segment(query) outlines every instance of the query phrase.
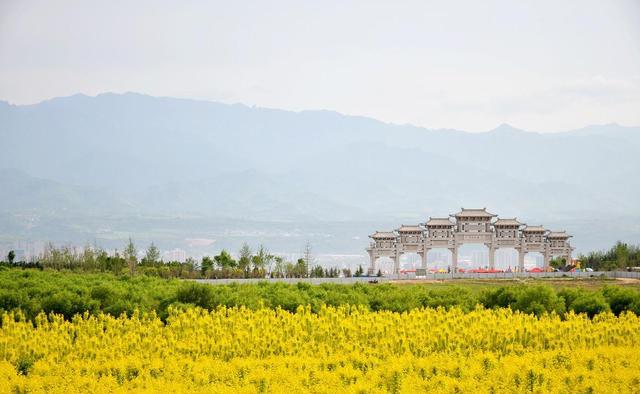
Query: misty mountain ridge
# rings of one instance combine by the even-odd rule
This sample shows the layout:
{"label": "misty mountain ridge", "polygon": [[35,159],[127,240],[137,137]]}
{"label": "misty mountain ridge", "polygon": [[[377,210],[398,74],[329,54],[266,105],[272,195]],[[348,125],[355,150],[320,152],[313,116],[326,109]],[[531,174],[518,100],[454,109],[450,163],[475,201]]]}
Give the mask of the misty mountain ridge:
{"label": "misty mountain ridge", "polygon": [[[6,186],[0,194],[1,212],[10,215],[22,212],[72,212],[77,215],[155,214],[266,221],[384,221],[408,223],[448,214],[463,206],[489,207],[497,214],[539,222],[565,220],[569,228],[580,231],[576,223],[588,219],[611,216],[640,217],[636,196],[640,193],[640,128],[609,124],[556,133],[527,132],[505,124],[483,133],[427,129],[415,126],[390,124],[364,117],[343,115],[332,111],[288,111],[128,93],[120,94],[107,93],[92,97],[81,95],[59,98],[32,105],[0,104],[0,142],[4,150],[0,158],[0,181]],[[610,235],[622,239],[631,235],[620,228]]]}

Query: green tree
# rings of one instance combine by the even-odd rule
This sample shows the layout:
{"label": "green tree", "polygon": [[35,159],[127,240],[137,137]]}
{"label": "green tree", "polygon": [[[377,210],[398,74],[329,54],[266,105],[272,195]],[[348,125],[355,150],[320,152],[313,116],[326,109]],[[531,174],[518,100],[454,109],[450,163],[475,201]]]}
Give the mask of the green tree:
{"label": "green tree", "polygon": [[275,263],[275,270],[274,268],[275,273],[274,273],[276,277],[282,277],[284,274],[284,259],[280,256],[276,256],[274,257]]}
{"label": "green tree", "polygon": [[295,276],[299,278],[303,278],[308,277],[308,267],[304,258],[299,258],[295,266]]}
{"label": "green tree", "polygon": [[9,263],[12,264],[13,264],[15,257],[15,252],[14,250],[10,250],[8,253],[7,258]]}
{"label": "green tree", "polygon": [[240,247],[239,253],[238,268],[243,271],[244,277],[248,277],[249,272],[252,260],[252,250],[246,242]]}
{"label": "green tree", "polygon": [[359,265],[355,272],[355,276],[358,277],[359,277],[363,276],[364,272],[364,271],[361,265]]}
{"label": "green tree", "polygon": [[48,268],[58,269],[56,270],[62,269],[62,260],[63,260],[61,251],[56,248],[50,241],[45,247],[41,260],[44,266]]}
{"label": "green tree", "polygon": [[516,296],[516,300],[511,306],[513,309],[538,316],[547,313],[555,312],[558,314],[562,314],[565,310],[565,302],[564,298],[558,296],[556,292],[550,286],[533,286],[523,288]]}
{"label": "green tree", "polygon": [[132,277],[135,274],[138,261],[137,260],[137,251],[135,246],[130,236],[124,251],[124,257],[129,269],[129,273]]}
{"label": "green tree", "polygon": [[152,242],[148,248],[145,255],[144,260],[145,263],[150,265],[154,265],[155,263],[160,262],[160,252],[153,242]]}
{"label": "green tree", "polygon": [[602,292],[613,313],[619,315],[625,311],[632,311],[635,306],[640,306],[640,292],[630,288],[623,288],[615,286],[605,286]]}
{"label": "green tree", "polygon": [[322,267],[318,265],[317,264],[311,271],[310,276],[313,277],[320,278],[325,277],[325,273]]}
{"label": "green tree", "polygon": [[610,307],[605,298],[602,294],[593,292],[588,293],[584,293],[582,297],[576,299],[569,305],[569,309],[573,310],[576,313],[585,313],[590,317],[588,318],[593,318],[597,314],[610,311]]}
{"label": "green tree", "polygon": [[253,257],[252,260],[256,274],[260,276],[264,276],[265,269],[270,263],[273,259],[273,256],[269,254],[268,250],[262,245],[260,245],[259,249]]}
{"label": "green tree", "polygon": [[95,255],[95,265],[96,269],[102,272],[104,272],[110,270],[110,267],[108,263],[110,258],[107,252],[103,250],[97,250],[97,252]]}
{"label": "green tree", "polygon": [[627,244],[621,242],[617,242],[615,246],[615,252],[616,264],[618,268],[623,268],[629,266],[629,248]]}
{"label": "green tree", "polygon": [[185,273],[187,278],[194,279],[196,276],[196,264],[195,260],[191,257],[188,257],[184,263],[182,265],[183,269],[181,273],[180,277],[184,277]]}
{"label": "green tree", "polygon": [[291,278],[296,276],[296,265],[290,262],[287,262],[284,267],[284,274],[286,278]]}
{"label": "green tree", "polygon": [[226,250],[222,250],[220,254],[214,257],[214,259],[216,263],[221,269],[225,270],[232,269],[237,267],[237,263],[232,257]]}
{"label": "green tree", "polygon": [[80,268],[85,271],[92,271],[96,269],[96,260],[98,249],[97,248],[93,248],[89,245],[85,245],[85,246],[80,256],[80,262],[81,266]]}
{"label": "green tree", "polygon": [[214,266],[214,261],[208,256],[203,256],[200,265],[201,273],[204,276],[206,276],[213,270]]}
{"label": "green tree", "polygon": [[579,259],[583,267],[589,267],[595,270],[609,270],[624,269],[627,267],[631,267],[640,265],[640,247],[636,245],[631,245],[618,241],[613,247],[606,251],[594,251],[585,256],[580,254]]}
{"label": "green tree", "polygon": [[566,265],[566,259],[564,258],[553,258],[555,259],[551,259],[549,263],[550,266],[557,269],[561,269],[565,267]]}

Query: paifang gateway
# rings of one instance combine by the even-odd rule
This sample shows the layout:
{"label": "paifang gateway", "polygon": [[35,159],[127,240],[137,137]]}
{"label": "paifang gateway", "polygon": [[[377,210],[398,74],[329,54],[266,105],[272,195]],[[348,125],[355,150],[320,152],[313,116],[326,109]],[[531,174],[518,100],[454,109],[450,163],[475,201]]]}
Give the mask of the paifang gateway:
{"label": "paifang gateway", "polygon": [[520,222],[515,218],[509,219],[497,218],[497,215],[487,212],[486,208],[478,209],[463,209],[447,218],[429,218],[428,222],[417,225],[404,225],[392,232],[377,232],[369,236],[373,240],[367,249],[370,259],[369,275],[376,272],[376,261],[382,257],[388,257],[394,260],[394,274],[399,274],[400,256],[406,253],[415,253],[421,257],[421,268],[427,269],[427,254],[433,248],[448,248],[452,254],[452,271],[457,273],[458,249],[464,244],[484,244],[489,249],[489,269],[495,269],[495,251],[501,248],[512,248],[519,252],[518,271],[524,271],[524,256],[530,252],[540,252],[544,258],[544,269],[548,269],[550,258],[555,257],[565,258],[569,263],[573,249],[569,242],[570,235],[563,231],[548,231],[542,226],[530,226]]}

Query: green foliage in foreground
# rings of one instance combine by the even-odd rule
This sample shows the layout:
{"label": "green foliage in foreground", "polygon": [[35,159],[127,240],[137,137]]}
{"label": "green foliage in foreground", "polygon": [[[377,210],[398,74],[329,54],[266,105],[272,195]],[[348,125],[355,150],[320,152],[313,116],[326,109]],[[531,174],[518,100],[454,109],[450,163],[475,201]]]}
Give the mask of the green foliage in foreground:
{"label": "green foliage in foreground", "polygon": [[0,311],[20,310],[31,320],[41,311],[59,313],[70,319],[76,314],[105,312],[113,315],[130,314],[135,310],[155,312],[166,318],[168,306],[198,306],[209,310],[221,306],[246,306],[253,309],[263,306],[293,311],[300,305],[310,305],[315,312],[324,304],[336,306],[344,304],[363,305],[374,311],[385,310],[401,312],[420,307],[458,307],[469,311],[479,304],[487,308],[507,307],[537,315],[554,312],[562,314],[570,310],[591,316],[608,311],[618,314],[628,310],[640,315],[640,291],[627,288],[607,286],[599,290],[568,288],[557,290],[547,285],[520,285],[492,286],[480,290],[457,286],[439,287],[424,285],[362,284],[346,285],[332,284],[312,285],[305,283],[292,284],[276,283],[209,285],[190,281],[168,280],[144,276],[117,276],[109,274],[86,274],[1,268],[0,273]]}

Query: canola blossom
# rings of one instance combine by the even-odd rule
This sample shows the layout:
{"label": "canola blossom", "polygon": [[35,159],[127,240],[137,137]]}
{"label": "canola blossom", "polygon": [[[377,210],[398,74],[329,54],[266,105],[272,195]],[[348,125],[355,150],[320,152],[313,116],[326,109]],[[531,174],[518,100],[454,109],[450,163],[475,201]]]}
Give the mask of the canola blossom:
{"label": "canola blossom", "polygon": [[417,309],[402,313],[369,311],[359,307],[324,307],[317,313],[301,306],[296,313],[272,309],[220,308],[211,312],[201,309],[171,310],[165,323],[153,314],[113,317],[109,315],[76,316],[71,322],[57,316],[40,315],[33,324],[13,314],[4,314],[0,331],[0,392],[196,392],[237,393],[277,392],[358,393],[395,392],[543,392],[566,393],[611,392],[640,392],[640,317],[630,313],[619,316],[600,314],[593,319],[570,313],[563,317],[552,315],[537,317],[505,309],[492,310],[478,309],[466,313],[458,309]]}

